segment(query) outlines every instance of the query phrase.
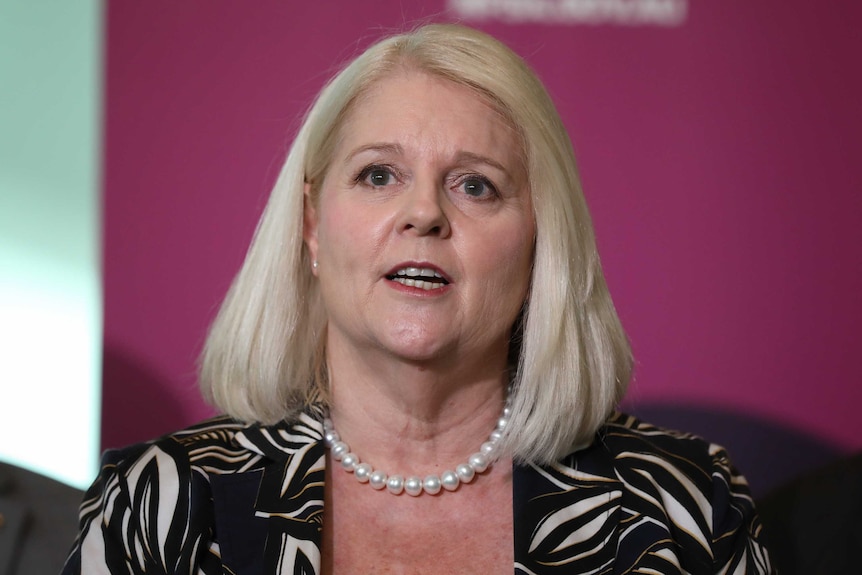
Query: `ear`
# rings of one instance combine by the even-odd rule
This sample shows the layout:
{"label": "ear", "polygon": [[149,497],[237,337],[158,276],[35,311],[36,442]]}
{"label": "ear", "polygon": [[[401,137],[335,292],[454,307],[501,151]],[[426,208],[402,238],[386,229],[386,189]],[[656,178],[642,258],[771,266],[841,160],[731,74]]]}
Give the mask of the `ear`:
{"label": "ear", "polygon": [[[318,244],[318,239],[317,235],[318,225],[317,211],[311,198],[311,186],[308,182],[304,184],[303,205],[303,238],[310,256],[312,262],[317,260]],[[312,273],[316,276],[318,271],[312,268]]]}

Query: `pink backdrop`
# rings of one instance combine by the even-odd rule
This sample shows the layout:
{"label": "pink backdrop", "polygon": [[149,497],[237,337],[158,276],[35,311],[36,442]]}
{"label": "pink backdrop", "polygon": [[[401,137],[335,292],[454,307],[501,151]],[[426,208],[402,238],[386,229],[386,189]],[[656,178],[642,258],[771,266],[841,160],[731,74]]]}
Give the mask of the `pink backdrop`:
{"label": "pink backdrop", "polygon": [[[858,326],[862,323],[862,81],[860,75],[862,5],[855,2],[692,0],[681,26],[586,25],[513,22],[499,19],[472,23],[505,41],[534,65],[555,98],[574,142],[611,289],[636,353],[637,371],[628,407],[667,404],[713,409],[793,429],[844,452],[862,448],[862,430]],[[123,0],[107,3],[105,214],[105,353],[103,445],[109,448],[170,431],[212,413],[196,396],[195,363],[208,324],[240,262],[301,112],[336,66],[382,33],[419,20],[452,19],[443,1],[257,2],[247,4],[224,0]]]}

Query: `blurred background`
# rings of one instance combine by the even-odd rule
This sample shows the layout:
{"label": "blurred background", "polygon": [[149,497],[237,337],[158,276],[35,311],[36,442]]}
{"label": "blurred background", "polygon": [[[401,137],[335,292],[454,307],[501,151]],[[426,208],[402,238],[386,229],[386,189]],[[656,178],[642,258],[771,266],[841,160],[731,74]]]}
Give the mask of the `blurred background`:
{"label": "blurred background", "polygon": [[0,0],[0,403],[0,457],[83,489],[94,477],[100,451],[170,432],[214,413],[197,395],[195,365],[206,330],[240,263],[300,117],[326,79],[345,61],[382,35],[429,21],[460,21],[491,33],[512,47],[535,68],[556,101],[573,141],[611,290],[634,347],[637,373],[624,407],[656,423],[699,433],[727,446],[759,495],[800,472],[862,449],[862,382],[859,358],[862,293],[862,5],[852,1],[774,0],[360,0],[337,2],[194,0],[39,1]]}

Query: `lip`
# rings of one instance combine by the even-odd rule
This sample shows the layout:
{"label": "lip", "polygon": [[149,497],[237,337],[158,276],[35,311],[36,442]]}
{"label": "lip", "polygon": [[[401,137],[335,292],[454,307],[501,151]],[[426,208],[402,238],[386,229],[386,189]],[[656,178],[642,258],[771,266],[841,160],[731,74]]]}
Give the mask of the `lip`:
{"label": "lip", "polygon": [[[384,274],[383,280],[386,280],[387,284],[395,289],[408,293],[427,295],[437,295],[448,291],[453,282],[452,278],[440,267],[432,263],[425,261],[405,261],[397,264]],[[444,281],[439,287],[435,287],[431,289],[426,289],[405,284],[395,280],[394,276],[400,271],[409,268],[416,268],[433,271],[436,274],[433,276]]]}

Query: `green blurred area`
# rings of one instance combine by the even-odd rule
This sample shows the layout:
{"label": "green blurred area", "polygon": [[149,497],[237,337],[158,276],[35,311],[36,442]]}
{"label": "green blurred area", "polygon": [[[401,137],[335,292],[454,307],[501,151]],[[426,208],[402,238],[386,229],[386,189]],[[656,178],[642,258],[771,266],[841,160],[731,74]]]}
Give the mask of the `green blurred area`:
{"label": "green blurred area", "polygon": [[4,433],[0,439],[0,458],[82,487],[95,473],[98,452],[99,392],[101,356],[100,199],[102,56],[102,4],[97,1],[0,0],[0,402],[4,407],[5,429],[20,429],[21,433]]}

